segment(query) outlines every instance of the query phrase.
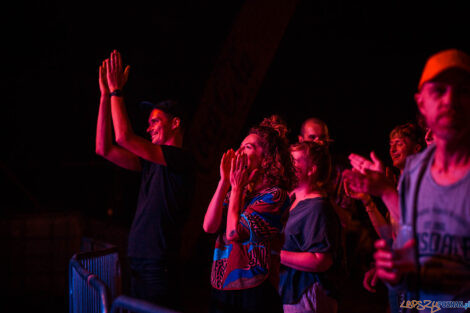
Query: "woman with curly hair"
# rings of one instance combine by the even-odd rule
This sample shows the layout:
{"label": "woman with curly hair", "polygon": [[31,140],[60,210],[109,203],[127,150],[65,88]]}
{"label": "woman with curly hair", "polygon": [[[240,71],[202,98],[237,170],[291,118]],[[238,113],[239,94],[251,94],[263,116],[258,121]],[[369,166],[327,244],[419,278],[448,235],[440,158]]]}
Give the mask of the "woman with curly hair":
{"label": "woman with curly hair", "polygon": [[273,126],[265,123],[251,129],[237,151],[229,150],[223,155],[220,166],[220,181],[206,212],[203,226],[206,233],[218,233],[215,246],[211,277],[212,291],[211,312],[282,312],[282,304],[276,289],[278,284],[279,256],[281,245],[281,233],[290,202],[288,192],[296,179],[288,148],[287,142]]}

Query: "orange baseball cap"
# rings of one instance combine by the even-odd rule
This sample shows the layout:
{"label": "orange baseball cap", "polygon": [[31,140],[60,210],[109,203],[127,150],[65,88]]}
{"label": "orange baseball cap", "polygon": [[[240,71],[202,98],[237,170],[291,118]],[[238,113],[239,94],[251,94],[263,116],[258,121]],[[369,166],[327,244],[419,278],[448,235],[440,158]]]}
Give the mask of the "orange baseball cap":
{"label": "orange baseball cap", "polygon": [[464,52],[456,49],[451,49],[447,50],[441,51],[431,56],[427,61],[424,67],[418,87],[418,91],[424,83],[433,79],[438,75],[446,70],[453,68],[457,68],[461,69],[470,73],[470,56]]}

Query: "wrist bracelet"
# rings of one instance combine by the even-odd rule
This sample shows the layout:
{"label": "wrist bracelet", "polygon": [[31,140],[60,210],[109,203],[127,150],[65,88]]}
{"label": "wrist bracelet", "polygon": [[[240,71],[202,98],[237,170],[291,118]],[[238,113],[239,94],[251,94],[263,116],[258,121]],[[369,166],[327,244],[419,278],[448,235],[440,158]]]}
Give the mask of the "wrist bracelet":
{"label": "wrist bracelet", "polygon": [[111,92],[109,96],[111,97],[113,96],[122,97],[122,91],[119,89],[114,90],[113,92]]}

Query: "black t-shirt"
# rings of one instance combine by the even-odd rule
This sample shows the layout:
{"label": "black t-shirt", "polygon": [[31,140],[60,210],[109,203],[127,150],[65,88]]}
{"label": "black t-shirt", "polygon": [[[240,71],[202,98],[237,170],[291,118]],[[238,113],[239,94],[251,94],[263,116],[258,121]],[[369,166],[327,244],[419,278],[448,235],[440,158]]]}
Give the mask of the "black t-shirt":
{"label": "black t-shirt", "polygon": [[128,256],[138,258],[148,258],[168,261],[171,258],[178,255],[180,247],[181,229],[190,209],[194,186],[194,160],[191,154],[187,151],[178,147],[161,145],[163,153],[167,165],[165,166],[141,159],[142,169],[142,176],[136,212],[130,231],[128,243]]}
{"label": "black t-shirt", "polygon": [[336,270],[340,264],[341,254],[341,228],[338,217],[335,212],[331,204],[327,198],[313,198],[301,201],[290,211],[288,220],[285,227],[284,232],[285,241],[282,249],[290,252],[332,253],[333,259],[333,265],[328,271],[319,273],[300,271],[287,266],[281,265],[280,282],[280,291],[284,304],[288,304],[297,303],[304,292],[316,282],[320,283],[326,291],[329,296],[337,298],[337,291],[334,285],[333,278],[331,272]]}

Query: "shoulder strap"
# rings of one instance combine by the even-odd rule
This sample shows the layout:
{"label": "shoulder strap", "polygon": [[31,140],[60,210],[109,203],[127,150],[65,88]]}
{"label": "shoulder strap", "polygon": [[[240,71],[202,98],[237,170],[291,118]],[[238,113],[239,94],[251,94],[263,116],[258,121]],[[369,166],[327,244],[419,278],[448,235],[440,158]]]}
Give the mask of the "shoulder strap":
{"label": "shoulder strap", "polygon": [[419,295],[421,280],[420,276],[421,272],[421,268],[419,260],[419,245],[416,228],[418,211],[418,202],[420,186],[430,162],[433,155],[434,155],[433,150],[429,150],[423,158],[419,166],[418,175],[416,176],[415,187],[414,191],[412,195],[413,198],[411,210],[411,223],[412,235],[416,243],[414,249],[414,258],[416,261],[416,280],[414,286],[411,286],[415,297],[415,299],[419,300]]}

